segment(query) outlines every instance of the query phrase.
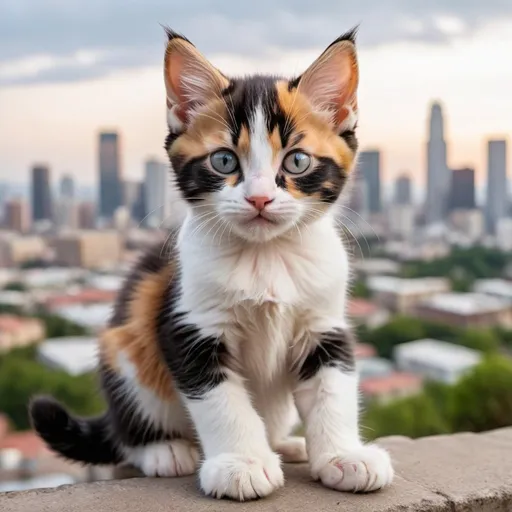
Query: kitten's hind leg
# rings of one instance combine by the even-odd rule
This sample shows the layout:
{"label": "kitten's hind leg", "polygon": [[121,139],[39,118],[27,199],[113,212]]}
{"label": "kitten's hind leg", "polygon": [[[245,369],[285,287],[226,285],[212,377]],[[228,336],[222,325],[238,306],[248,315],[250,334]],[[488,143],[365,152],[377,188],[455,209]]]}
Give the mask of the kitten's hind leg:
{"label": "kitten's hind leg", "polygon": [[197,447],[191,441],[183,439],[175,439],[168,441],[163,441],[151,443],[142,446],[132,447],[125,447],[124,450],[126,455],[125,462],[134,466],[141,471],[147,476],[152,477],[176,477],[194,474],[197,468],[200,457]]}
{"label": "kitten's hind leg", "polygon": [[282,461],[288,463],[293,463],[306,462],[308,458],[306,447],[306,442],[304,437],[290,435],[296,429],[300,422],[297,410],[294,402],[292,393],[284,387],[282,391],[271,395],[266,395],[264,399],[259,401],[259,403],[264,419],[266,428],[272,449],[281,456]]}

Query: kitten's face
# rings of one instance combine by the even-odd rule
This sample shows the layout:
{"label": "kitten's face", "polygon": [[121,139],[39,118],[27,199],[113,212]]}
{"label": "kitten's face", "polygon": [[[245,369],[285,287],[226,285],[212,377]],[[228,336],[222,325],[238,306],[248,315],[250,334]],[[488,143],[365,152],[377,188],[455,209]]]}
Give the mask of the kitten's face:
{"label": "kitten's face", "polygon": [[[354,91],[357,84],[357,74],[346,74],[357,67],[353,60],[339,62],[339,54],[335,54],[334,66],[313,69],[314,77],[308,76],[309,69],[303,76],[293,81],[257,76],[241,79],[228,80],[208,63],[200,61],[206,67],[204,75],[193,77],[184,73],[173,78],[172,69],[166,71],[171,74],[167,81],[168,90],[170,134],[167,141],[167,148],[173,167],[178,187],[197,213],[198,220],[210,224],[218,231],[231,232],[250,241],[266,241],[302,226],[322,216],[339,197],[353,164],[357,145],[354,132],[357,110]],[[340,67],[345,91],[336,89],[335,66]],[[177,38],[178,45],[197,58],[196,50],[185,40]],[[191,55],[180,52],[178,66]],[[187,69],[198,72],[197,61]],[[212,90],[208,92],[207,80],[212,82]],[[355,55],[344,50],[343,57]],[[169,42],[176,44],[176,35]],[[195,100],[193,93],[202,97]],[[184,99],[179,101],[180,91]],[[329,96],[334,90],[335,98]]]}

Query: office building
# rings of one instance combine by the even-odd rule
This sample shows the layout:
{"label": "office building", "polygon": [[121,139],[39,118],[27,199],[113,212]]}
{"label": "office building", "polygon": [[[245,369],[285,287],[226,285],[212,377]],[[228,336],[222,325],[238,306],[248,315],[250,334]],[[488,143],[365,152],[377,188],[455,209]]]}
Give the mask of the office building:
{"label": "office building", "polygon": [[32,169],[31,196],[32,200],[32,218],[34,222],[47,221],[52,221],[52,200],[50,180],[50,171],[47,165],[35,165]]}
{"label": "office building", "polygon": [[6,229],[22,233],[28,231],[29,227],[29,214],[27,205],[22,199],[13,199],[5,202],[4,217],[4,224]]}
{"label": "office building", "polygon": [[92,269],[111,268],[117,266],[121,260],[122,252],[122,243],[121,238],[118,233],[110,231],[79,231],[62,234],[55,239],[53,244],[55,250],[57,263],[73,267],[88,268]]}
{"label": "office building", "polygon": [[449,207],[450,211],[459,210],[472,210],[476,208],[475,191],[475,169],[467,168],[452,170],[451,175],[451,182],[449,200]]}
{"label": "office building", "polygon": [[507,140],[489,140],[487,147],[487,186],[486,209],[486,220],[487,228],[491,233],[495,234],[497,229],[498,222],[503,218],[507,216],[508,201],[507,164]]}
{"label": "office building", "polygon": [[380,213],[382,208],[381,201],[381,164],[380,151],[376,150],[364,151],[359,154],[359,161],[358,170],[364,179],[366,184],[368,204],[368,210],[370,214]]}
{"label": "office building", "polygon": [[436,102],[431,105],[429,124],[429,138],[427,144],[427,193],[425,207],[425,216],[427,224],[435,224],[444,221],[447,208],[447,202],[450,184],[450,176],[447,165],[447,147],[444,135],[444,122],[442,108],[440,104]]}
{"label": "office building", "polygon": [[411,178],[406,174],[402,174],[397,178],[395,182],[394,197],[394,203],[398,205],[410,205],[412,202],[412,187]]}
{"label": "office building", "polygon": [[87,230],[90,229],[94,229],[96,226],[96,207],[94,203],[90,202],[81,202],[78,206],[78,228]]}
{"label": "office building", "polygon": [[115,212],[122,204],[123,194],[122,178],[120,156],[120,144],[119,135],[115,132],[103,132],[99,134],[99,217],[106,220],[112,219]]}
{"label": "office building", "polygon": [[64,198],[73,199],[75,198],[75,186],[73,177],[68,174],[62,176],[60,183],[60,198]]}

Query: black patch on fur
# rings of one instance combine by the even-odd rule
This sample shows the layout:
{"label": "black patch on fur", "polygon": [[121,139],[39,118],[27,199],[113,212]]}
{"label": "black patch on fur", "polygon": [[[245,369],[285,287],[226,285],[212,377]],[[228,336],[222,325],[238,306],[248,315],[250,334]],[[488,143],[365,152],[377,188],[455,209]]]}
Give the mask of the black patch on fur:
{"label": "black patch on fur", "polygon": [[353,153],[356,153],[358,148],[358,141],[354,130],[346,130],[340,134],[340,137],[344,139],[347,145]]}
{"label": "black patch on fur", "polygon": [[[140,258],[124,282],[115,302],[113,313],[109,322],[109,327],[116,327],[121,326],[129,320],[128,306],[133,296],[134,290],[147,274],[159,273],[164,267],[169,264],[169,251],[163,246],[163,242],[150,247]],[[174,234],[170,234],[168,238],[173,241],[175,238]]]}
{"label": "black patch on fur", "polygon": [[37,397],[30,403],[29,412],[33,428],[52,450],[66,458],[88,464],[113,464],[121,462],[122,456],[117,448],[112,436],[108,414],[86,419],[72,416],[62,405],[52,398],[48,397]]}
{"label": "black patch on fur", "polygon": [[[312,171],[304,175],[293,178],[296,188],[305,194],[310,195],[320,191],[322,201],[329,203],[335,202],[341,192],[346,181],[346,176],[343,170],[330,158],[324,157],[317,158],[319,163]],[[325,182],[331,182],[329,187],[324,186]]]}
{"label": "black patch on fur", "polygon": [[206,162],[208,155],[204,155],[187,161],[183,164],[184,156],[176,155],[171,160],[176,177],[177,184],[185,199],[191,202],[195,202],[201,199],[204,194],[221,190],[225,185],[225,177],[214,173],[207,167]]}
{"label": "black patch on fur", "polygon": [[115,438],[127,446],[139,446],[154,442],[168,440],[174,437],[171,432],[165,432],[154,427],[152,423],[138,413],[135,400],[129,393],[126,386],[126,381],[105,365],[100,366],[100,372],[102,387],[109,403],[109,414],[111,427],[115,434]]}
{"label": "black patch on fur", "polygon": [[275,179],[276,183],[277,186],[285,190],[287,189],[287,187],[285,177],[283,173],[282,172],[278,172]]}
{"label": "black patch on fur", "polygon": [[165,140],[165,144],[164,146],[167,152],[169,152],[171,147],[174,142],[181,134],[182,133],[174,133],[169,131],[169,132]]}
{"label": "black patch on fur", "polygon": [[242,127],[246,127],[250,131],[254,113],[257,107],[261,104],[267,124],[267,129],[270,134],[277,126],[282,147],[286,147],[290,136],[294,129],[293,123],[288,121],[279,104],[277,90],[275,84],[279,77],[257,75],[242,79],[233,79],[224,94],[226,101],[227,109],[232,111],[234,121],[228,113],[228,122],[231,128],[233,145],[237,146]]}
{"label": "black patch on fur", "polygon": [[336,367],[345,372],[352,372],[355,368],[354,345],[355,341],[350,331],[341,329],[337,329],[323,334],[317,347],[308,355],[299,371],[299,378],[302,380],[307,380],[315,376],[322,367]]}
{"label": "black patch on fur", "polygon": [[183,35],[175,31],[169,27],[167,26],[163,26],[165,32],[168,38],[168,42],[170,42],[175,39],[181,39],[187,42],[193,46],[194,46],[189,39],[188,39]]}
{"label": "black patch on fur", "polygon": [[158,337],[161,351],[181,392],[190,399],[201,399],[204,394],[226,380],[226,374],[224,368],[228,353],[226,346],[220,339],[210,336],[204,336],[198,327],[186,322],[184,313],[173,312],[178,291],[171,285],[166,294],[169,300],[163,307],[159,316]]}

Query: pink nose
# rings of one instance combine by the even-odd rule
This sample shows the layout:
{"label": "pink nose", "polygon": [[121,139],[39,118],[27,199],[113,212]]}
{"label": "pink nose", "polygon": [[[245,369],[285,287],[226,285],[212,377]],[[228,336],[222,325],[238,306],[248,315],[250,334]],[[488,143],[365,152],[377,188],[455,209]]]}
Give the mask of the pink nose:
{"label": "pink nose", "polygon": [[270,198],[265,196],[251,196],[245,198],[247,202],[248,202],[254,206],[257,210],[263,210],[267,205],[273,201],[274,200]]}

